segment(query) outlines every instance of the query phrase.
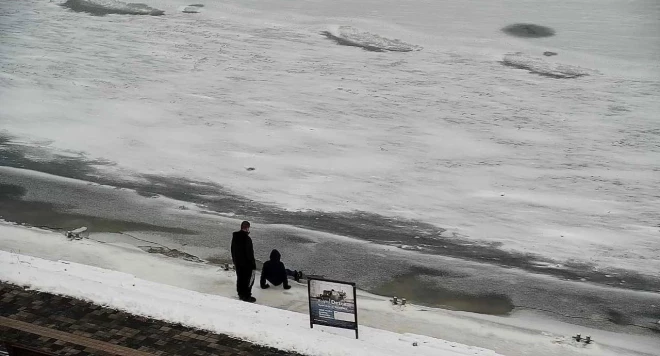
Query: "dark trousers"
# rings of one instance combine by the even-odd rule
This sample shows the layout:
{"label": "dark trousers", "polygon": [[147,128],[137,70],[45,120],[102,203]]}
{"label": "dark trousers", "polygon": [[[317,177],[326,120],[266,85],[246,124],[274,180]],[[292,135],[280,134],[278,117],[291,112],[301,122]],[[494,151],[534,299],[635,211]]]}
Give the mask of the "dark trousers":
{"label": "dark trousers", "polygon": [[[287,280],[287,276],[290,276],[295,278],[297,271],[293,271],[288,269],[285,269],[286,276],[279,276],[281,275],[273,276],[262,276],[270,283],[275,286],[279,286],[280,284],[284,283],[284,285],[288,285]],[[265,284],[263,281],[262,279],[262,283]]]}
{"label": "dark trousers", "polygon": [[253,270],[249,268],[245,269],[240,268],[236,268],[237,280],[237,292],[240,299],[247,299],[251,297],[251,292],[254,281],[254,275]]}

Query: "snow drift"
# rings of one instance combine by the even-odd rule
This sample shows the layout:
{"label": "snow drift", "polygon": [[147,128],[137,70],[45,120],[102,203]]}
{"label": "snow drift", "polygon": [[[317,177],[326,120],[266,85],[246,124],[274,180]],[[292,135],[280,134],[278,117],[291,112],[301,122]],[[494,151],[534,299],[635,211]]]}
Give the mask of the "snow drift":
{"label": "snow drift", "polygon": [[390,39],[349,26],[340,26],[329,30],[322,32],[323,35],[341,45],[359,47],[368,51],[379,52],[385,52],[389,51],[396,52],[408,52],[421,50],[421,47],[403,42],[398,39]]}
{"label": "snow drift", "polygon": [[110,14],[146,15],[157,16],[164,15],[164,11],[147,6],[149,5],[138,3],[126,3],[115,0],[68,0],[61,5],[75,11],[80,12],[84,12],[99,16]]}
{"label": "snow drift", "polygon": [[596,73],[595,71],[575,66],[558,63],[549,62],[543,59],[532,57],[519,52],[505,55],[502,61],[503,65],[519,69],[524,69],[539,75],[559,79],[563,79],[576,78]]}

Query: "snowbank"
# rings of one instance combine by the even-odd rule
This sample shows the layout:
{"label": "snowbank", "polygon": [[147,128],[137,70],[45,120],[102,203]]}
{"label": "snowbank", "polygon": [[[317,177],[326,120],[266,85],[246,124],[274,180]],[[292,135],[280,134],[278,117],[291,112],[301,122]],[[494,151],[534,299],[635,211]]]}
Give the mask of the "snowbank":
{"label": "snowbank", "polygon": [[311,355],[432,355],[436,356],[469,355],[496,356],[493,351],[411,334],[399,334],[367,327],[360,328],[361,340],[355,340],[348,336],[339,335],[330,330],[309,329],[309,318],[302,314],[243,302],[218,296],[210,295],[138,279],[132,275],[64,261],[50,261],[0,250],[0,277],[3,281],[52,293],[66,295],[135,314],[229,335],[259,344]]}

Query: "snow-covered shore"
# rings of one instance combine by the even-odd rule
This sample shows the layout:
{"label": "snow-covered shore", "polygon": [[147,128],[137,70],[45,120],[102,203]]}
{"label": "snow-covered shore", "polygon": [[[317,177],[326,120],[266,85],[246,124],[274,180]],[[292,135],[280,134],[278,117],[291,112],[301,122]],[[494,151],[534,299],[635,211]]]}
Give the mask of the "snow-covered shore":
{"label": "snow-covered shore", "polygon": [[[660,341],[651,337],[621,334],[575,326],[543,318],[528,312],[517,312],[510,317],[499,317],[459,312],[409,305],[405,307],[393,306],[384,298],[360,291],[358,297],[362,338],[356,342],[350,332],[327,329],[308,329],[306,287],[297,284],[289,291],[273,288],[266,290],[254,289],[259,305],[247,305],[234,298],[234,275],[213,265],[194,263],[147,253],[133,246],[120,243],[101,243],[89,240],[69,241],[59,233],[0,223],[0,280],[41,290],[81,298],[131,312],[233,335],[261,344],[317,355],[495,355],[487,348],[504,355],[524,355],[533,352],[537,355],[655,355],[660,348]],[[590,335],[598,342],[588,346],[574,342],[569,337],[577,332]]]}

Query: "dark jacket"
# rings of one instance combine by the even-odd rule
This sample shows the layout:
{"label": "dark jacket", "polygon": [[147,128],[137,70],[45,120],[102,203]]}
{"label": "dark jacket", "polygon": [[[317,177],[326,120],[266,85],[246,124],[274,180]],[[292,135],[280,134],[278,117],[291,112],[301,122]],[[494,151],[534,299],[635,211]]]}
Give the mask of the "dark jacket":
{"label": "dark jacket", "polygon": [[263,265],[260,282],[262,288],[266,287],[268,281],[277,286],[283,283],[286,287],[288,284],[288,280],[286,271],[285,266],[281,260],[281,255],[278,250],[275,249],[271,251],[270,260],[265,262]]}
{"label": "dark jacket", "polygon": [[251,270],[256,270],[256,264],[252,241],[247,232],[241,230],[233,233],[233,236],[231,244],[231,252],[234,265],[236,269]]}

